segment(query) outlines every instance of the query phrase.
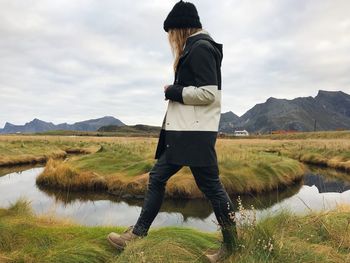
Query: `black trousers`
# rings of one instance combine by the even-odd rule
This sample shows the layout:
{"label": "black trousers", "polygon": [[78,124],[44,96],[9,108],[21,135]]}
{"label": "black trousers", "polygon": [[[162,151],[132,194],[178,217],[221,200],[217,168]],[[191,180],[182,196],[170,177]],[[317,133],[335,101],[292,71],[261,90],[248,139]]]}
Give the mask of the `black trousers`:
{"label": "black trousers", "polygon": [[[213,166],[199,167],[189,167],[199,188],[210,201],[217,220],[220,225],[223,234],[224,242],[232,242],[236,235],[235,223],[233,219],[235,209],[233,204],[225,190],[220,182],[218,165]],[[138,235],[145,236],[159,211],[164,198],[165,187],[168,179],[182,168],[183,166],[166,163],[164,151],[149,173],[149,179],[148,188],[144,199],[144,203],[139,217],[133,229],[133,233]]]}

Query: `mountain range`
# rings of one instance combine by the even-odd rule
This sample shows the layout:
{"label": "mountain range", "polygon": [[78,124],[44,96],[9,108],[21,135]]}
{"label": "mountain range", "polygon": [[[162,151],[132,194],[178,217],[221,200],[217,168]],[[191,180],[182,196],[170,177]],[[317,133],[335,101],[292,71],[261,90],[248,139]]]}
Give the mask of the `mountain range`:
{"label": "mountain range", "polygon": [[291,100],[285,99],[279,99],[271,97],[267,99],[264,103],[257,104],[240,117],[231,112],[222,114],[220,122],[220,131],[227,132],[233,132],[237,130],[245,129],[249,132],[254,132],[267,133],[276,130],[316,131],[321,131],[344,129],[350,129],[350,95],[340,91],[327,91],[319,90],[317,96],[313,97],[299,97]]}
{"label": "mountain range", "polygon": [[[350,95],[340,91],[329,91],[319,90],[317,96],[313,97],[299,97],[291,100],[285,99],[279,99],[272,97],[268,98],[264,103],[257,104],[240,117],[235,114],[231,111],[221,114],[219,127],[219,131],[223,132],[232,133],[236,130],[246,130],[250,132],[268,133],[272,131],[279,130],[313,131],[345,129],[350,129]],[[46,122],[36,118],[29,122],[23,125],[15,125],[7,122],[2,130],[0,128],[0,133],[30,133],[54,130],[98,131],[120,131],[139,130],[157,131],[159,127],[144,125],[126,127],[121,130],[118,126],[128,126],[112,116],[105,116],[105,117],[77,122],[73,124],[62,123],[56,125],[51,122]]]}
{"label": "mountain range", "polygon": [[23,125],[15,125],[8,122],[7,121],[3,129],[0,129],[0,133],[18,133],[16,132],[24,133],[28,133],[41,132],[53,130],[65,130],[88,131],[97,131],[100,127],[110,125],[124,126],[125,124],[118,119],[111,116],[106,116],[101,118],[93,119],[83,121],[72,124],[63,123],[56,125],[51,122],[47,122],[40,120],[36,118],[31,121],[26,123]]}

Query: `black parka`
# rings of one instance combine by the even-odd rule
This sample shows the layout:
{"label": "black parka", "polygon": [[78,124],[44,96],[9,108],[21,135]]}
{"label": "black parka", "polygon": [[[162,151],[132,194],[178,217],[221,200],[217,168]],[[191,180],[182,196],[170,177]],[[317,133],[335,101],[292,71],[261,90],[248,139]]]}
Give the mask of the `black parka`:
{"label": "black parka", "polygon": [[222,49],[222,44],[216,43],[206,30],[202,30],[187,38],[183,53],[179,60],[173,85],[171,85],[166,89],[165,96],[168,100],[168,108],[163,120],[162,126],[155,155],[155,159],[159,158],[161,154],[165,151],[167,162],[180,165],[189,166],[208,166],[217,164],[217,158],[215,147],[221,112],[221,64],[223,56]]}

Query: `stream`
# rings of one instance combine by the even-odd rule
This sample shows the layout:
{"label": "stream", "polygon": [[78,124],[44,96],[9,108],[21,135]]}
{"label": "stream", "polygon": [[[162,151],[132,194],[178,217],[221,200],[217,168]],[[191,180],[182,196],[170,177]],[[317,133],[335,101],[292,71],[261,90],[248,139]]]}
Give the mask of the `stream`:
{"label": "stream", "polygon": [[[22,166],[11,168],[0,168],[0,207],[7,207],[20,198],[24,198],[29,201],[35,213],[40,214],[51,214],[59,218],[67,218],[80,224],[92,226],[100,225],[109,226],[115,225],[128,226],[135,223],[141,210],[143,199],[122,199],[108,194],[87,192],[73,193],[40,189],[35,182],[36,177],[44,170],[43,166]],[[337,204],[350,204],[350,175],[333,169],[308,166],[308,170],[301,181],[285,188],[261,194],[244,195],[240,196],[244,207],[249,208],[253,206],[256,213],[257,220],[276,213],[282,209],[286,209],[298,214],[335,208]],[[152,227],[169,226],[186,226],[206,231],[217,231],[216,219],[212,211],[210,204],[207,200],[171,200],[165,199],[160,212],[153,223]],[[233,202],[237,204],[237,196],[231,196]]]}

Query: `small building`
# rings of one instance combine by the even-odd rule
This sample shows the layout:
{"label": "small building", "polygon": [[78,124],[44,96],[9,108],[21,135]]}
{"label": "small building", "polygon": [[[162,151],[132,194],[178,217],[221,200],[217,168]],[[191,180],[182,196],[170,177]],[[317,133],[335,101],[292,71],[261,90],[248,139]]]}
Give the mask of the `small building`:
{"label": "small building", "polygon": [[217,137],[222,138],[226,137],[226,134],[223,132],[219,132]]}
{"label": "small building", "polygon": [[234,132],[234,136],[249,136],[249,135],[248,131],[244,130],[237,130],[235,131]]}

